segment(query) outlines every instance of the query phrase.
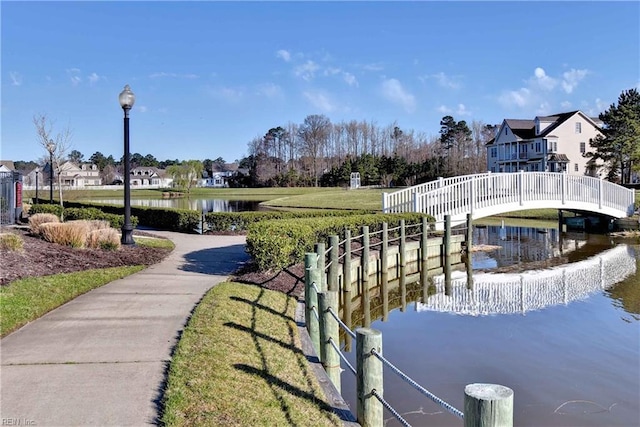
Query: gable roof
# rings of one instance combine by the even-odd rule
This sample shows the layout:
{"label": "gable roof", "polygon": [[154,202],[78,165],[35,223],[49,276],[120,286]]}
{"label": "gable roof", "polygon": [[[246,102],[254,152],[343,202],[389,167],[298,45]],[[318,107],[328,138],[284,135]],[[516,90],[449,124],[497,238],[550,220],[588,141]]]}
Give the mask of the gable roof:
{"label": "gable roof", "polygon": [[0,166],[4,166],[11,171],[13,171],[15,170],[15,166],[13,161],[7,160],[0,160]]}
{"label": "gable roof", "polygon": [[506,124],[507,124],[515,136],[521,139],[531,139],[535,137],[535,124],[534,120],[512,119],[505,119]]}

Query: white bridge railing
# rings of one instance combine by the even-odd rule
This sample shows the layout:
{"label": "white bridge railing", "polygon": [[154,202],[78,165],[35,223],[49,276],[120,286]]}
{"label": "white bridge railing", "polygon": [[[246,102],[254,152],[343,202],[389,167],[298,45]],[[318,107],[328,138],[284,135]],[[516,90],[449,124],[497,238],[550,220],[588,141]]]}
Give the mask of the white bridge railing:
{"label": "white bridge railing", "polygon": [[431,215],[438,221],[442,221],[445,215],[451,215],[453,224],[460,223],[469,212],[474,219],[517,210],[543,208],[568,209],[588,211],[618,218],[629,216],[633,213],[634,191],[595,177],[570,175],[563,173],[537,172],[527,172],[521,171],[517,173],[489,173],[461,176],[433,181],[390,193],[383,193],[383,211],[388,213],[405,212],[421,212]]}

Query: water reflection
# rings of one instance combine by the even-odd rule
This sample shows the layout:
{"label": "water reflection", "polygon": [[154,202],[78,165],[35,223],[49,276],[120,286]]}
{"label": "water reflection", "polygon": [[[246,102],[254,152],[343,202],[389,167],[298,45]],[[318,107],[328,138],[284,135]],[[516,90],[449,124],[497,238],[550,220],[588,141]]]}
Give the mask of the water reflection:
{"label": "water reflection", "polygon": [[[131,199],[131,206],[180,209],[186,209],[204,212],[230,212],[253,211],[259,210],[260,201],[233,200],[219,199],[178,198],[148,199],[137,199]],[[90,201],[103,204],[122,205],[124,199],[101,199],[95,198]]]}
{"label": "water reflection", "polygon": [[487,273],[473,274],[470,287],[467,273],[455,272],[451,282],[451,291],[447,292],[444,275],[432,277],[433,294],[424,299],[424,303],[417,303],[417,311],[439,311],[476,316],[481,315],[523,313],[587,298],[592,293],[607,289],[636,273],[636,254],[633,248],[626,245],[621,245],[584,260],[543,271],[529,271],[517,274],[495,274]]}

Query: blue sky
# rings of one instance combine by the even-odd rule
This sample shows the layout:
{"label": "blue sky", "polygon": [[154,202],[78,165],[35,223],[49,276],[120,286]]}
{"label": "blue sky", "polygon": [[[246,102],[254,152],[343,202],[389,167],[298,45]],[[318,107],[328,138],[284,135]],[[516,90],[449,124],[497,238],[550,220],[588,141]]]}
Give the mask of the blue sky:
{"label": "blue sky", "polygon": [[122,155],[122,111],[116,98],[126,83],[137,96],[131,115],[131,153],[152,154],[159,160],[221,158],[231,161],[247,156],[248,141],[276,126],[302,122],[308,114],[324,114],[334,122],[365,119],[384,127],[395,122],[400,128],[437,136],[440,118],[448,114],[459,120],[499,123],[505,118],[524,118],[578,109],[595,116],[616,101],[621,91],[640,86],[640,2],[126,2],[1,2],[1,20],[2,160],[35,160],[47,154],[37,142],[32,117],[42,112],[54,120],[57,131],[68,125],[73,131],[72,147],[88,157],[97,151],[119,159]]}

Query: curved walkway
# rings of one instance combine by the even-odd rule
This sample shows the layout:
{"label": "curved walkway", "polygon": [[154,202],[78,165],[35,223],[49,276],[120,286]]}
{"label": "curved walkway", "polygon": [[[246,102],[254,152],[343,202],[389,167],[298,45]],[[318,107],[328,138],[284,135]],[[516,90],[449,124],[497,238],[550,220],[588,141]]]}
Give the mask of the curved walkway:
{"label": "curved walkway", "polygon": [[14,425],[58,426],[137,426],[157,423],[159,403],[172,351],[195,305],[212,286],[225,280],[247,260],[244,236],[206,236],[154,231],[154,233],[170,238],[176,246],[173,252],[163,261],[140,272],[88,292],[13,333],[1,340],[0,416],[4,425],[12,420]]}

